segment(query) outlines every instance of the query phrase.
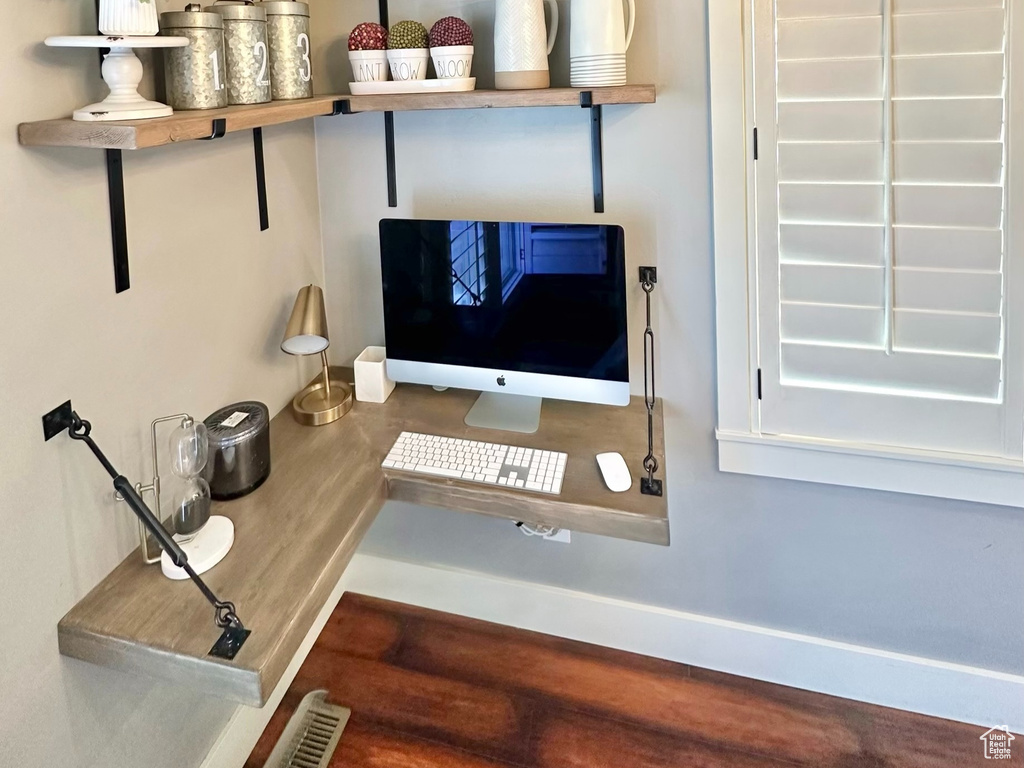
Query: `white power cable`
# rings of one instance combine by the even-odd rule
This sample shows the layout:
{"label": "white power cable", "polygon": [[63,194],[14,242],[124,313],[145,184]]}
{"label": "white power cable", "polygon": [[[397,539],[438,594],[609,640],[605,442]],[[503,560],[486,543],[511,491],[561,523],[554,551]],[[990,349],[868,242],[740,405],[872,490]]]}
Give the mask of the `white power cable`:
{"label": "white power cable", "polygon": [[540,524],[532,526],[522,522],[515,524],[525,536],[534,536],[549,539],[555,537],[561,532],[561,528]]}

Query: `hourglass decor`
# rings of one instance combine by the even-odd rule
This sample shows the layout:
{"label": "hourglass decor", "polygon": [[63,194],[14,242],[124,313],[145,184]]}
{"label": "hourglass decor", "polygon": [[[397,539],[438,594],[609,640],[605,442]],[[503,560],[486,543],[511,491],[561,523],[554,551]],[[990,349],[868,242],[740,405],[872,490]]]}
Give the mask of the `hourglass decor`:
{"label": "hourglass decor", "polygon": [[[203,574],[223,559],[231,548],[234,538],[234,526],[230,519],[222,516],[210,516],[211,490],[202,473],[207,463],[209,451],[207,428],[202,422],[197,422],[188,415],[183,415],[179,425],[171,435],[169,444],[173,473],[184,481],[184,486],[176,495],[172,518],[175,539],[186,552],[196,571]],[[174,564],[165,551],[161,556],[161,569],[166,577],[176,580],[188,579],[188,574]],[[159,480],[155,479],[154,484],[159,485]]]}
{"label": "hourglass decor", "polygon": [[[210,516],[211,490],[202,473],[208,458],[209,446],[206,426],[201,422],[196,422],[188,413],[157,418],[151,424],[151,453],[154,477],[149,485],[135,484],[135,490],[140,497],[147,493],[152,494],[157,517],[171,529],[174,540],[187,555],[190,563],[196,573],[204,573],[223,559],[234,542],[234,526],[230,519],[220,516]],[[170,438],[169,448],[173,473],[184,481],[184,487],[176,494],[174,510],[169,518],[164,519],[161,498],[162,483],[159,474],[157,427],[170,422],[179,422]],[[152,551],[146,527],[140,522],[139,531],[143,561],[149,565],[160,561],[163,574],[172,580],[183,580],[190,575],[176,564],[167,552]],[[122,494],[115,494],[118,501],[125,501]]]}
{"label": "hourglass decor", "polygon": [[[171,422],[179,422],[170,437],[169,447],[173,474],[185,481],[184,486],[176,495],[174,509],[168,521],[173,532],[175,542],[185,551],[196,573],[204,573],[222,560],[232,546],[234,538],[234,525],[227,517],[210,516],[211,498],[210,487],[201,474],[207,462],[209,449],[207,430],[203,422],[197,422],[187,413],[155,419],[151,424],[151,440],[153,479],[149,485],[136,484],[135,489],[140,495],[152,493],[157,514],[162,520],[161,487],[158,457],[158,426]],[[145,529],[140,525],[141,549],[144,561],[148,564],[160,562],[164,575],[175,580],[187,579],[189,575],[174,563],[165,550],[163,554],[150,551],[150,539]]]}

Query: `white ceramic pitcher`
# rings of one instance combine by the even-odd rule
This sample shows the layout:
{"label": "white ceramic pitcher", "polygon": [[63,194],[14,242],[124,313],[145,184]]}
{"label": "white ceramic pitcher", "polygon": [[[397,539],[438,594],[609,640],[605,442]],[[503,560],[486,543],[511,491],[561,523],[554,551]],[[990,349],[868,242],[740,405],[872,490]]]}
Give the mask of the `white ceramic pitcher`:
{"label": "white ceramic pitcher", "polygon": [[[554,46],[558,31],[559,21],[558,7],[556,0],[496,0],[495,33],[495,88],[505,90],[549,88],[550,84],[548,57]],[[544,10],[545,1],[551,9],[551,28],[549,33],[546,28]]]}
{"label": "white ceramic pitcher", "polygon": [[622,0],[571,0],[570,57],[574,59],[625,55],[632,40],[636,17],[635,0],[628,0],[629,15],[627,24],[624,18]]}

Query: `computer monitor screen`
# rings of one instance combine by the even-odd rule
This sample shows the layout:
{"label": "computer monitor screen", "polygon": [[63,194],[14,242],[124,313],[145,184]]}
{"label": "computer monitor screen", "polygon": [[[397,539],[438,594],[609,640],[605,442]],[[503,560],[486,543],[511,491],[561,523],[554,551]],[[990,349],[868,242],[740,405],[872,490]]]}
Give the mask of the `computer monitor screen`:
{"label": "computer monitor screen", "polygon": [[624,233],[620,226],[455,221],[383,220],[380,225],[385,324],[389,375],[395,380],[515,394],[624,405],[629,401]]}

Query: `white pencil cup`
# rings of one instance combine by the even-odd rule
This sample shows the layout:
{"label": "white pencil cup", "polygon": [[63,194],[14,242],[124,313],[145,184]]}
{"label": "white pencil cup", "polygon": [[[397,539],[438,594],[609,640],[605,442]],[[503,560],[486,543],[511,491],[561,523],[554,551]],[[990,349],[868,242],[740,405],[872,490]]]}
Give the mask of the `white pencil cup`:
{"label": "white pencil cup", "polygon": [[372,346],[367,348],[354,360],[355,386],[356,399],[361,402],[378,403],[384,403],[395,388],[395,382],[388,378],[386,368],[386,348]]}

